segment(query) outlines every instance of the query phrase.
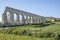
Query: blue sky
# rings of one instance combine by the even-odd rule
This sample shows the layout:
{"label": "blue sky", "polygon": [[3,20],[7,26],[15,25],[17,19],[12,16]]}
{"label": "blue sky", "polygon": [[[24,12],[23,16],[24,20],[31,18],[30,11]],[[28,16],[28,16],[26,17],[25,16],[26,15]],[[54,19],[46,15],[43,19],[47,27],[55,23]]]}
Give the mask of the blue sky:
{"label": "blue sky", "polygon": [[50,16],[60,18],[60,0],[0,0],[0,22],[2,19],[2,13],[3,13],[6,6],[7,6],[21,10],[33,13],[38,15],[45,16]]}

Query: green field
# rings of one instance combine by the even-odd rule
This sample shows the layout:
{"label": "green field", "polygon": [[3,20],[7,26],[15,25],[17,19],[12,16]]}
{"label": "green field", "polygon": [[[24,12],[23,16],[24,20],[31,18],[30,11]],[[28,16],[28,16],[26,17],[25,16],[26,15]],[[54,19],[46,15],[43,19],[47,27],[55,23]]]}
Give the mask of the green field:
{"label": "green field", "polygon": [[55,22],[51,23],[47,23],[35,24],[29,24],[24,26],[20,26],[10,27],[6,27],[0,28],[0,40],[60,40],[60,22]]}

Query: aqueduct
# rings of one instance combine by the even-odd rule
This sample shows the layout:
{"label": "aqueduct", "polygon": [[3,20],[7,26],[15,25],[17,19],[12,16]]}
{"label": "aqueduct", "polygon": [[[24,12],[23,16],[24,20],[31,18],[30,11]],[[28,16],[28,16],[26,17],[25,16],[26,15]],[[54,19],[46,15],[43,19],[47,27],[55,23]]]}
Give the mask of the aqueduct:
{"label": "aqueduct", "polygon": [[[9,7],[6,7],[4,13],[2,15],[2,20],[3,24],[8,25],[8,24],[11,25],[17,25],[26,24],[31,23],[29,24],[34,24],[39,23],[46,22],[46,21],[45,17],[44,17],[34,14],[20,10]],[[14,13],[16,15],[16,19],[14,19],[15,15],[14,17]],[[9,16],[9,17],[8,18],[8,16]]]}

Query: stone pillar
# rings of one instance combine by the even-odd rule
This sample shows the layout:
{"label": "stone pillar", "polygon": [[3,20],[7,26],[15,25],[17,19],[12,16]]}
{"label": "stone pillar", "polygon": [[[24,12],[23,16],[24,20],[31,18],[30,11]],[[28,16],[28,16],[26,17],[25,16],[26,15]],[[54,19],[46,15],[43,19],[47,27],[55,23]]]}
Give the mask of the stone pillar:
{"label": "stone pillar", "polygon": [[43,23],[47,22],[46,21],[45,17],[43,17],[42,20]]}
{"label": "stone pillar", "polygon": [[34,24],[36,24],[38,19],[35,17],[33,18]]}
{"label": "stone pillar", "polygon": [[38,20],[36,17],[36,22],[37,24],[37,20]]}
{"label": "stone pillar", "polygon": [[29,15],[29,23],[31,23],[31,17]]}
{"label": "stone pillar", "polygon": [[42,18],[40,18],[39,21],[39,23],[42,23]]}
{"label": "stone pillar", "polygon": [[2,22],[3,24],[7,24],[7,12],[4,12],[2,15]]}
{"label": "stone pillar", "polygon": [[4,12],[2,15],[2,23],[5,24],[4,16]]}
{"label": "stone pillar", "polygon": [[35,23],[37,23],[37,18],[35,18]]}
{"label": "stone pillar", "polygon": [[38,19],[38,23],[40,23],[40,19]]}
{"label": "stone pillar", "polygon": [[10,13],[10,17],[9,21],[11,25],[14,25],[14,15],[11,11]]}
{"label": "stone pillar", "polygon": [[32,22],[34,25],[35,22],[33,21],[35,21],[33,16],[32,18]]}
{"label": "stone pillar", "polygon": [[39,23],[39,18],[37,18],[37,23]]}
{"label": "stone pillar", "polygon": [[31,24],[33,24],[33,18],[31,16]]}
{"label": "stone pillar", "polygon": [[41,20],[39,18],[39,23],[41,23]]}
{"label": "stone pillar", "polygon": [[17,20],[16,21],[18,26],[19,24],[20,26],[20,14],[17,14],[17,18],[16,16]]}
{"label": "stone pillar", "polygon": [[40,23],[43,23],[43,18],[41,16],[40,21]]}
{"label": "stone pillar", "polygon": [[37,19],[37,25],[38,23],[38,17]]}
{"label": "stone pillar", "polygon": [[[27,25],[29,23],[33,23],[31,21],[31,17],[30,16],[26,16]],[[28,17],[29,17],[29,18],[28,19]]]}
{"label": "stone pillar", "polygon": [[25,19],[23,13],[22,16],[22,24],[25,24]]}
{"label": "stone pillar", "polygon": [[28,20],[28,16],[26,16],[26,20],[27,24],[29,23]]}

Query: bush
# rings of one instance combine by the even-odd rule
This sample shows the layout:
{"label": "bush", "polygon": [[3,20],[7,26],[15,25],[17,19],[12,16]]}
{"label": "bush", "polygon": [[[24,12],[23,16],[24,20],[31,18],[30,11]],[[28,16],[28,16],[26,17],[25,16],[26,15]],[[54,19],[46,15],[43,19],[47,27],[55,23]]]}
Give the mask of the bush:
{"label": "bush", "polygon": [[49,32],[51,31],[47,32],[49,31],[45,32],[47,31],[43,32],[45,31],[41,31],[38,33],[34,33],[34,36],[40,38],[51,38],[55,36],[54,32]]}
{"label": "bush", "polygon": [[60,34],[56,34],[54,38],[54,40],[60,40]]}
{"label": "bush", "polygon": [[54,32],[48,31],[36,30],[24,29],[11,28],[6,28],[8,29],[2,29],[1,28],[0,33],[4,33],[17,35],[26,36],[33,36],[39,38],[51,38],[60,39],[60,34],[57,34],[57,37],[56,34]]}

